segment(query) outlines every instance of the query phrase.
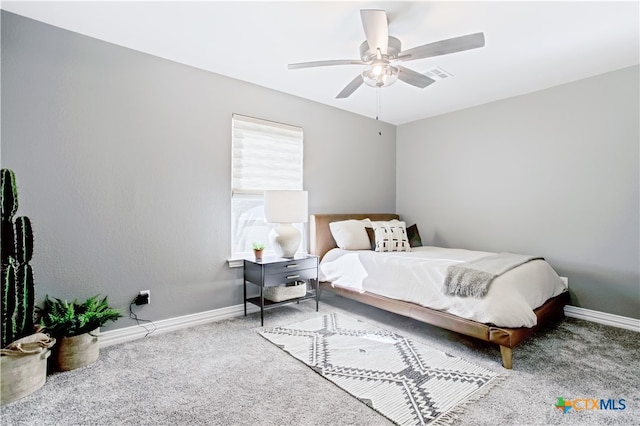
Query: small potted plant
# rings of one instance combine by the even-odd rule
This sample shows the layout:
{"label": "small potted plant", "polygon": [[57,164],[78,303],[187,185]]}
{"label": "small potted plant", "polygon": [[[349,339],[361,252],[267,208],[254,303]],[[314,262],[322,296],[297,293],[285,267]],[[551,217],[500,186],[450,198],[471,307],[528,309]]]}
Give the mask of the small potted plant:
{"label": "small potted plant", "polygon": [[119,310],[109,307],[106,296],[100,299],[98,294],[81,303],[76,300],[70,303],[57,298],[50,300],[47,294],[42,308],[37,308],[38,316],[43,330],[56,337],[58,343],[52,352],[51,363],[53,368],[57,371],[66,371],[89,365],[96,361],[99,355],[98,335],[100,327],[109,321],[115,321],[122,316]]}
{"label": "small potted plant", "polygon": [[254,242],[252,245],[254,252],[255,258],[257,261],[261,261],[262,259],[263,252],[264,248],[264,244],[262,243]]}

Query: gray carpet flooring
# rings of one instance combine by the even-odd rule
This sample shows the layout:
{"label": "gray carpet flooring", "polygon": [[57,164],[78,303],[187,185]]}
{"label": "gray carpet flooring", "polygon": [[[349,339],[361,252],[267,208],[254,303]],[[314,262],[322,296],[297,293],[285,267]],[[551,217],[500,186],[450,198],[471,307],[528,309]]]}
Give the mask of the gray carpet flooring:
{"label": "gray carpet flooring", "polygon": [[[35,393],[0,409],[2,425],[390,425],[389,421],[259,335],[259,313],[246,317],[239,317],[103,348],[96,364],[78,370],[50,375],[44,387]],[[484,398],[468,406],[456,423],[462,425],[544,425],[619,425],[640,424],[640,395],[638,373],[640,369],[640,347],[638,333],[568,318],[543,330],[514,350],[514,367],[505,381],[491,390]],[[341,312],[491,369],[501,370],[499,349],[495,346],[325,293],[318,314],[312,301],[283,306],[265,313],[265,326],[284,326],[326,313]],[[565,414],[553,407],[559,397],[569,400],[579,398],[625,400],[625,410],[570,410]]]}

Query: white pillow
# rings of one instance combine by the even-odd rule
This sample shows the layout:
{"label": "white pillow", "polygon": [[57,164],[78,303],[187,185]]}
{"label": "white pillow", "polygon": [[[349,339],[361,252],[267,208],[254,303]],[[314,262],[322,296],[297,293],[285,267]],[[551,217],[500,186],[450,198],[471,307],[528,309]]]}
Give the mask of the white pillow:
{"label": "white pillow", "polygon": [[371,221],[368,219],[358,220],[352,219],[334,222],[330,222],[329,225],[331,233],[339,248],[347,250],[370,250],[371,246],[365,227],[371,227]]}
{"label": "white pillow", "polygon": [[377,221],[371,222],[374,230],[375,238],[375,251],[380,252],[405,252],[412,251],[408,240],[405,222],[396,220],[395,219],[390,221]]}

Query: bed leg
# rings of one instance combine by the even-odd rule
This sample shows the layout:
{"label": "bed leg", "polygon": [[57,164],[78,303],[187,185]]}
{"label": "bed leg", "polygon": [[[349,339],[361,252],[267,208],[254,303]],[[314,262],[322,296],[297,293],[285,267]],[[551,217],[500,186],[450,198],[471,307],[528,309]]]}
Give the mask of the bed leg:
{"label": "bed leg", "polygon": [[500,350],[502,358],[502,363],[504,368],[508,369],[512,369],[512,348],[500,345]]}

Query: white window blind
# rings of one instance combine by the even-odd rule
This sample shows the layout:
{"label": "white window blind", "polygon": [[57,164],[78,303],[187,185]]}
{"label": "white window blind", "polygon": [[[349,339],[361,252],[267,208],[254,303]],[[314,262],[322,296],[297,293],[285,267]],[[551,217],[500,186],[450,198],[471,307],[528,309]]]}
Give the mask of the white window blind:
{"label": "white window blind", "polygon": [[302,190],[302,147],[303,132],[302,128],[233,114],[233,148],[232,185],[234,194],[261,194],[265,190]]}
{"label": "white window blind", "polygon": [[[268,234],[274,225],[264,221],[263,194],[264,190],[303,190],[303,130],[299,127],[233,114],[232,121],[232,258],[241,258],[251,253],[253,242],[264,243],[267,255],[272,251],[268,241]],[[306,247],[305,237],[301,247]],[[299,225],[303,235],[303,226]]]}

